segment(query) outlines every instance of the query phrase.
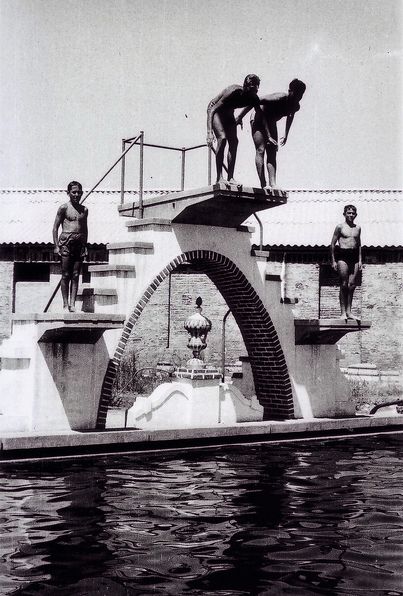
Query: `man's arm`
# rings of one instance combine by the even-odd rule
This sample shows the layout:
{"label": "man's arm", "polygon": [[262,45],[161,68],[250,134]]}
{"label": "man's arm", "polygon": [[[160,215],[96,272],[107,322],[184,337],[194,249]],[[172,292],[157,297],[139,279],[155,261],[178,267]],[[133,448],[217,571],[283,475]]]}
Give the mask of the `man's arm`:
{"label": "man's arm", "polygon": [[85,219],[83,223],[84,223],[84,229],[83,231],[85,244],[87,244],[88,238],[88,211],[87,207],[84,207]]}
{"label": "man's arm", "polygon": [[278,148],[278,143],[272,135],[270,128],[268,112],[266,109],[266,111],[262,111],[261,104],[269,107],[273,100],[277,99],[276,96],[282,94],[272,94],[270,95],[259,98],[259,103],[252,107],[255,107],[256,114],[260,115],[264,130],[267,140],[266,144],[271,144]]}
{"label": "man's arm", "polygon": [[53,242],[55,246],[54,252],[57,254],[60,254],[60,252],[58,244],[58,229],[61,224],[62,226],[65,216],[65,207],[61,206],[58,210],[55,218],[52,232],[53,236]]}
{"label": "man's arm", "polygon": [[295,113],[294,113],[287,115],[285,130],[285,135],[280,141],[281,146],[285,145],[287,141],[289,132],[294,118]]}
{"label": "man's arm", "polygon": [[236,125],[241,125],[241,129],[242,127],[242,121],[244,117],[254,106],[250,105],[252,106],[247,106],[242,109],[236,118]]}
{"label": "man's arm", "polygon": [[362,258],[361,239],[361,229],[359,226],[357,240],[358,248],[359,258],[358,262],[359,270],[362,270]]}
{"label": "man's arm", "polygon": [[333,236],[331,242],[331,261],[332,261],[331,265],[334,270],[337,271],[337,263],[335,259],[335,247],[338,240],[340,236],[340,225],[337,225],[333,234]]}
{"label": "man's arm", "polygon": [[276,147],[278,147],[278,143],[273,137],[271,133],[269,122],[268,118],[267,117],[261,108],[259,103],[257,109],[255,105],[255,107],[256,113],[260,112],[261,118],[263,123],[264,131],[266,135],[267,140],[266,145],[271,144],[275,146]]}
{"label": "man's arm", "polygon": [[88,255],[88,249],[87,245],[88,241],[88,211],[87,207],[84,207],[84,213],[85,217],[82,221],[82,229],[84,248],[84,259],[87,259]]}

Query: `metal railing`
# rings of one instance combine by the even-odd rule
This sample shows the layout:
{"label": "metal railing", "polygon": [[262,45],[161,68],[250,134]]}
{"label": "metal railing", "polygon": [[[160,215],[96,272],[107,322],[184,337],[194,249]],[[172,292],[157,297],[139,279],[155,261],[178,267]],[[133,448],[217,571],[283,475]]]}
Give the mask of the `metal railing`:
{"label": "metal railing", "polygon": [[[121,204],[124,203],[126,171],[126,161],[125,157],[127,153],[126,144],[131,143],[129,150],[133,145],[138,144],[140,149],[139,164],[139,188],[138,215],[139,219],[143,219],[144,178],[144,147],[156,148],[170,151],[181,152],[181,177],[180,190],[183,191],[185,187],[186,153],[198,149],[207,147],[206,143],[188,147],[176,147],[164,145],[149,143],[144,142],[144,131],[140,131],[140,135],[134,138],[122,139],[121,171]],[[209,147],[208,154],[208,165],[207,184],[211,185],[211,156],[213,149]]]}
{"label": "metal railing", "polygon": [[[186,153],[198,149],[207,147],[206,143],[201,144],[189,147],[175,147],[144,142],[144,131],[141,131],[137,136],[127,139],[122,139],[121,147],[122,151],[120,156],[84,197],[80,202],[83,203],[94,191],[99,185],[112,171],[121,162],[121,178],[120,203],[124,204],[126,169],[126,155],[135,145],[139,145],[140,150],[139,163],[139,184],[138,207],[138,218],[143,219],[144,179],[144,148],[147,147],[179,152],[181,153],[181,181],[180,190],[183,191],[185,187],[186,161]],[[208,164],[207,183],[211,186],[212,160],[212,153],[217,153],[213,147],[208,147]],[[61,279],[58,283],[45,307],[44,312],[47,312],[61,285]],[[260,226],[260,250],[262,250],[263,244],[263,226],[255,212],[254,214]],[[228,171],[224,163],[224,171]]]}

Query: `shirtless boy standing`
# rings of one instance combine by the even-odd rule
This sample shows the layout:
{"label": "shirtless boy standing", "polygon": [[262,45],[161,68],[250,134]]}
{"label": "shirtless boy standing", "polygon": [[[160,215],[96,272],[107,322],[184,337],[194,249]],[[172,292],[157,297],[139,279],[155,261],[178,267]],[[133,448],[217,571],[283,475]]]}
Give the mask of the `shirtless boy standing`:
{"label": "shirtless boy standing", "polygon": [[[83,193],[82,186],[79,182],[73,181],[68,184],[67,191],[70,201],[60,206],[57,212],[53,228],[53,240],[55,247],[54,252],[61,257],[62,276],[61,283],[61,288],[63,303],[63,311],[75,312],[75,304],[78,288],[79,277],[83,260],[86,253],[86,247],[88,232],[87,227],[88,209],[79,203]],[[58,239],[58,232],[59,226],[62,226],[62,233]]]}
{"label": "shirtless boy standing", "polygon": [[339,274],[340,282],[340,298],[341,318],[356,320],[351,311],[353,295],[356,284],[357,275],[362,269],[361,240],[361,228],[353,222],[357,215],[357,208],[353,205],[345,205],[343,213],[345,217],[345,221],[337,225],[334,232],[331,243],[331,252],[332,268]]}
{"label": "shirtless boy standing", "polygon": [[238,142],[234,111],[237,108],[248,106],[250,110],[253,106],[260,112],[259,98],[257,94],[260,84],[260,80],[258,76],[254,74],[246,75],[243,86],[235,84],[227,87],[219,94],[209,102],[207,110],[207,144],[211,149],[213,146],[213,131],[217,141],[216,154],[216,166],[217,174],[216,183],[225,183],[222,173],[225,147],[228,141],[227,170],[228,184],[237,184],[233,178],[236,159]]}

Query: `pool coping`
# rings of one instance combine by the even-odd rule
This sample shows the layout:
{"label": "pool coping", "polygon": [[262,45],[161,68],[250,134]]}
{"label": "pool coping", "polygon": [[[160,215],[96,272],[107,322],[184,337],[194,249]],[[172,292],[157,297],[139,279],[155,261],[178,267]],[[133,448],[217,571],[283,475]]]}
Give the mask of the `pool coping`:
{"label": "pool coping", "polygon": [[217,425],[212,427],[143,430],[126,428],[97,431],[56,431],[52,433],[34,432],[3,432],[0,436],[0,462],[12,459],[32,459],[56,456],[92,455],[113,453],[124,451],[142,451],[174,449],[185,449],[191,447],[213,446],[256,442],[276,442],[320,438],[330,438],[334,439],[366,433],[403,432],[403,415],[379,416],[380,415],[331,419],[327,418],[290,420],[284,421],[246,422],[230,426]]}

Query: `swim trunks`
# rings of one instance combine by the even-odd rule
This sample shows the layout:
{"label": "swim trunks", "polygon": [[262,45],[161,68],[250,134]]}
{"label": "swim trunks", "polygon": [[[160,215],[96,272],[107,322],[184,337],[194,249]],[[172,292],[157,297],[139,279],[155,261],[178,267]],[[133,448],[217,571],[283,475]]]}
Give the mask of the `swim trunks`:
{"label": "swim trunks", "polygon": [[348,265],[348,269],[349,273],[353,273],[356,265],[359,260],[359,252],[358,248],[351,249],[347,249],[336,246],[335,257],[336,261],[343,261]]}
{"label": "swim trunks", "polygon": [[59,238],[59,243],[60,255],[64,257],[69,257],[76,261],[83,260],[86,253],[85,235],[81,233],[68,232],[70,233],[62,233]]}

